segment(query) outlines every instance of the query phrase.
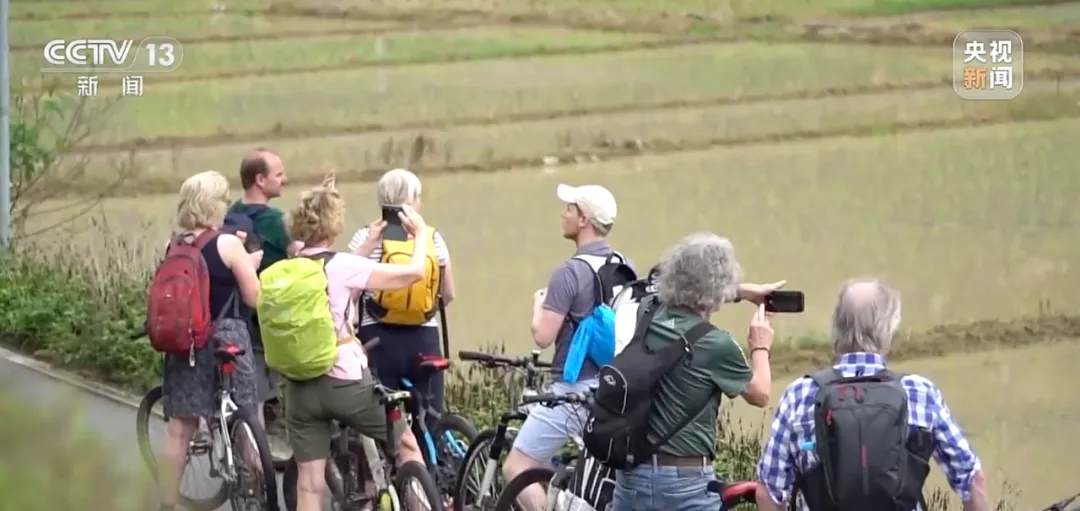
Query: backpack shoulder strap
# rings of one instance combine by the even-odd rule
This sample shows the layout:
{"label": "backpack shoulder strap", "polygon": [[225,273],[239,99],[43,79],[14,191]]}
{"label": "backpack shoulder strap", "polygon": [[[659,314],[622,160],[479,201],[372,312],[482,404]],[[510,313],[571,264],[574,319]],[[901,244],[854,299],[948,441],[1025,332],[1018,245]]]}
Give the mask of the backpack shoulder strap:
{"label": "backpack shoulder strap", "polygon": [[322,261],[324,264],[324,272],[325,270],[325,265],[329,263],[332,258],[337,255],[337,252],[327,250],[316,254],[306,255],[302,255],[301,257],[317,261]]}
{"label": "backpack shoulder strap", "polygon": [[[666,444],[672,438],[700,416],[704,411],[707,404],[720,392],[718,391],[710,394],[697,408],[690,408],[698,411],[689,413],[671,430],[662,438],[652,445],[653,454],[662,446]],[[707,320],[703,319],[682,335],[682,339],[691,347],[711,332],[717,328]]]}
{"label": "backpack shoulder strap", "polygon": [[573,256],[572,260],[576,260],[584,262],[592,272],[594,281],[594,307],[601,305],[603,301],[603,284],[599,276],[598,270],[607,263],[609,257],[581,254]]}
{"label": "backpack shoulder strap", "polygon": [[707,320],[702,320],[682,335],[684,340],[691,347],[708,334],[717,328]]}
{"label": "backpack shoulder strap", "polygon": [[[643,301],[641,305],[645,308],[637,322],[634,334],[629,342],[631,343],[640,342],[644,342],[644,338],[656,314],[660,304],[654,298],[653,300]],[[643,345],[646,352],[651,352],[647,345]]]}
{"label": "backpack shoulder strap", "polygon": [[842,378],[842,375],[834,369],[830,367],[830,368],[807,374],[804,376],[812,379],[817,384],[820,389]]}

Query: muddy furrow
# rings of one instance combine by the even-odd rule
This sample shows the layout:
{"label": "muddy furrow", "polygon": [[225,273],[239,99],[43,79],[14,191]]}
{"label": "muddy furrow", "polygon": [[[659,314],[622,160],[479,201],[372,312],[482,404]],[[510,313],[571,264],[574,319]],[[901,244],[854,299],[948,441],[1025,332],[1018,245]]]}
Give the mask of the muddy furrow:
{"label": "muddy furrow", "polygon": [[[414,130],[449,130],[457,127],[486,126],[554,120],[581,117],[649,112],[683,108],[701,108],[761,102],[784,101],[880,94],[901,91],[917,91],[952,85],[951,77],[937,80],[900,83],[875,84],[775,93],[716,96],[689,100],[685,99],[643,104],[635,103],[607,106],[525,112],[495,116],[475,116],[393,123],[370,123],[340,126],[327,126],[315,125],[253,133],[217,133],[210,135],[157,137],[152,139],[141,138],[117,143],[90,145],[86,149],[94,153],[140,150],[201,148],[261,141],[276,141]],[[1024,76],[1026,80],[1080,78],[1080,70],[1031,72]]]}
{"label": "muddy furrow", "polygon": [[[409,168],[425,178],[447,174],[464,173],[490,173],[529,168],[539,168],[552,161],[562,162],[567,167],[579,162],[584,165],[636,157],[669,155],[731,147],[741,147],[844,137],[863,138],[952,129],[1056,120],[1078,119],[1080,116],[1033,115],[1029,118],[1017,116],[1014,112],[995,115],[945,120],[925,120],[863,125],[834,130],[717,138],[704,140],[668,140],[660,138],[637,141],[633,145],[597,147],[585,153],[581,151],[549,154],[542,156],[509,158],[480,163],[468,162],[446,165],[416,165]],[[135,183],[131,186],[117,191],[117,196],[136,196],[141,194],[174,193],[183,176],[176,179],[161,179]],[[339,183],[361,183],[377,181],[385,172],[385,166],[367,168],[336,168]],[[295,176],[290,180],[305,185],[317,184],[322,176],[313,174]],[[71,183],[72,193],[76,193],[78,183]]]}
{"label": "muddy furrow", "polygon": [[[423,24],[419,23],[406,26],[398,26],[338,29],[281,31],[271,32],[240,34],[223,34],[195,37],[185,37],[180,42],[186,47],[192,45],[222,43],[242,43],[264,41],[274,41],[296,39],[308,39],[338,36],[364,36],[409,34],[418,31],[444,31],[473,29],[485,27],[499,27],[504,25],[479,21],[436,24]],[[19,44],[11,45],[11,51],[15,52],[26,51],[41,51],[44,44]],[[162,34],[155,33],[142,36],[126,36],[130,39],[138,41],[145,37]]]}

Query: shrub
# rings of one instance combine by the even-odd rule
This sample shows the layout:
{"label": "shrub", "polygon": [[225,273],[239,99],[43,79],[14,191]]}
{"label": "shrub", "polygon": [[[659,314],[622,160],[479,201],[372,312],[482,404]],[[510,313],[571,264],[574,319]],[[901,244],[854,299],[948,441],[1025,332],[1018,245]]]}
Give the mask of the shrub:
{"label": "shrub", "polygon": [[105,226],[98,224],[105,251],[115,256],[101,257],[72,244],[48,250],[31,245],[6,253],[0,251],[0,333],[0,341],[34,356],[76,370],[89,372],[98,379],[136,391],[142,391],[160,382],[160,357],[144,342],[131,341],[131,334],[141,328],[145,311],[145,293],[149,266],[141,261],[150,256],[140,246],[109,235]]}
{"label": "shrub", "polygon": [[72,417],[71,407],[39,408],[10,394],[0,392],[0,439],[0,493],[3,497],[0,509],[24,511],[51,511],[77,509],[92,511],[129,511],[151,509],[152,496],[147,481],[133,479],[122,471],[123,464],[92,434],[81,428],[77,419]]}

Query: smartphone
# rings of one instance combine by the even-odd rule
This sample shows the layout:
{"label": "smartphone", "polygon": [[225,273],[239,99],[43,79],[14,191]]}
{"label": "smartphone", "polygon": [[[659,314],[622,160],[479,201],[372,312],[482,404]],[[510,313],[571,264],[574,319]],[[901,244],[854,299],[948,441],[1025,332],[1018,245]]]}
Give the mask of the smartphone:
{"label": "smartphone", "polygon": [[382,205],[382,218],[387,224],[382,235],[384,239],[400,241],[404,241],[409,238],[403,226],[399,215],[403,212],[402,206],[396,205]]}
{"label": "smartphone", "polygon": [[767,296],[765,302],[765,311],[775,313],[800,313],[804,312],[805,302],[804,293],[800,291],[786,290],[777,290]]}

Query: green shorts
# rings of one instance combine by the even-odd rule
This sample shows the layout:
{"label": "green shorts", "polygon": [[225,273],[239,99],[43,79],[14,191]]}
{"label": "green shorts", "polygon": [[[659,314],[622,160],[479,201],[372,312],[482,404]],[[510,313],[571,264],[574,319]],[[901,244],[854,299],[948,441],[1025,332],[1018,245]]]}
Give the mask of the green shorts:
{"label": "green shorts", "polygon": [[[286,423],[289,441],[296,462],[304,462],[330,458],[331,422],[335,420],[361,434],[372,438],[381,445],[387,440],[387,419],[385,409],[379,402],[375,378],[365,371],[364,379],[360,380],[343,380],[325,376],[302,382],[286,380],[285,393]],[[397,442],[405,428],[404,421],[400,419],[393,424],[393,441]]]}

